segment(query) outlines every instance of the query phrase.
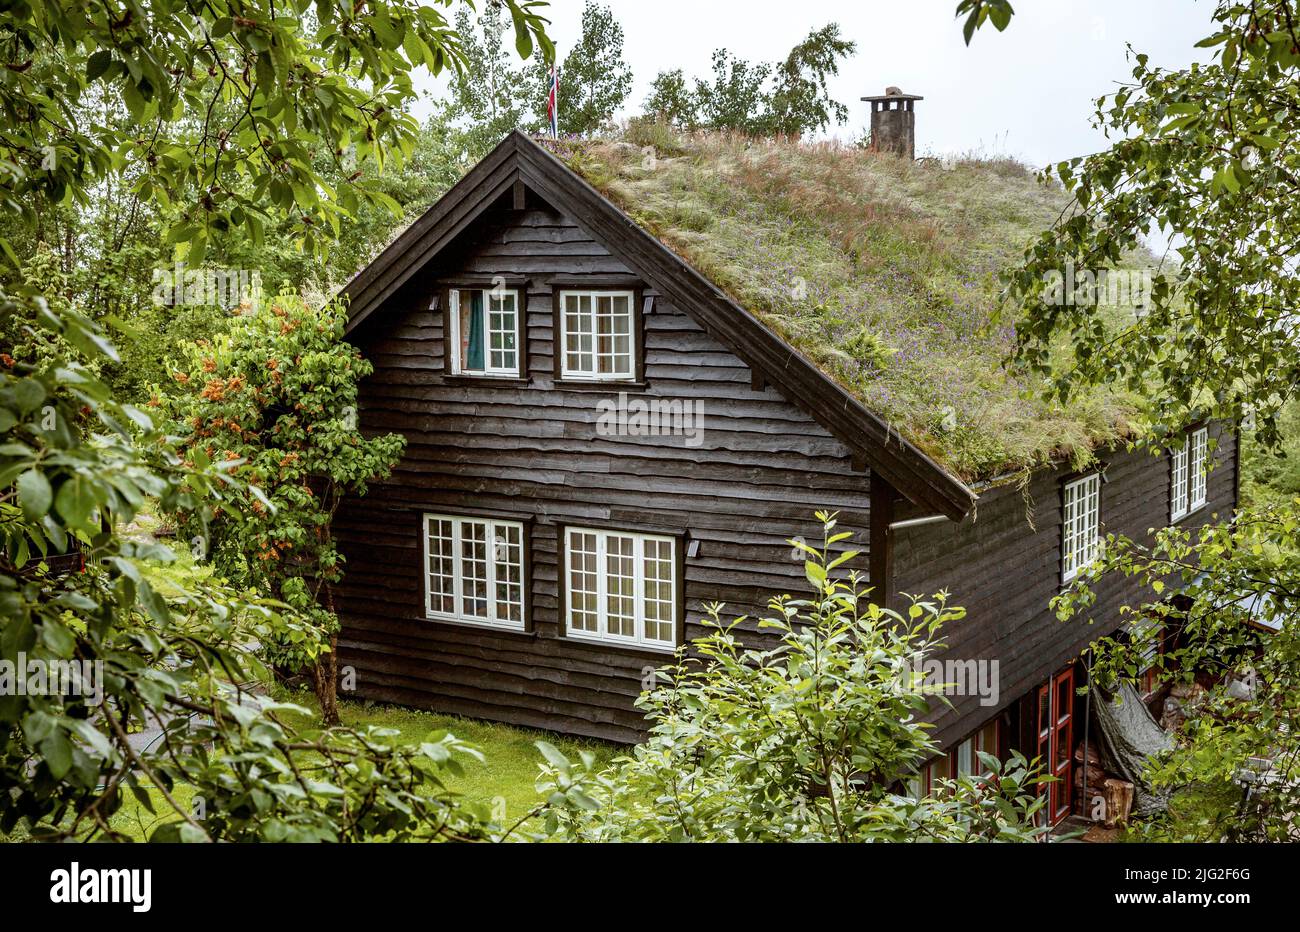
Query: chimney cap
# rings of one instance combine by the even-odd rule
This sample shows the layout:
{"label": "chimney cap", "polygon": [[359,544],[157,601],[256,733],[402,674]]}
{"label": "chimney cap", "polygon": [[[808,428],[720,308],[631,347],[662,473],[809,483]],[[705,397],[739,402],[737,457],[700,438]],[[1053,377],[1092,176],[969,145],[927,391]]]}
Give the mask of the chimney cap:
{"label": "chimney cap", "polygon": [[865,96],[859,99],[863,101],[874,102],[901,100],[912,101],[925,99],[920,95],[907,94],[903,92],[897,86],[888,86],[883,95],[875,96]]}

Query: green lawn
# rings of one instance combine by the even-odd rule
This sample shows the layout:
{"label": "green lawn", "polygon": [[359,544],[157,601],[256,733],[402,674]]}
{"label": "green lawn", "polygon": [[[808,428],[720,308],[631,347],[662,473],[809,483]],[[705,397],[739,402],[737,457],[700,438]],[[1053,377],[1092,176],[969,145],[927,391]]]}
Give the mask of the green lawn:
{"label": "green lawn", "polygon": [[[573,760],[582,749],[592,752],[600,765],[608,762],[620,753],[619,747],[601,742],[588,741],[459,717],[366,702],[340,701],[340,713],[344,724],[352,727],[379,726],[398,730],[404,740],[415,744],[433,731],[446,730],[477,747],[487,757],[484,763],[468,761],[464,778],[448,780],[449,786],[471,800],[491,803],[497,796],[505,800],[505,817],[512,822],[537,805],[540,799],[534,787],[541,756],[534,744],[545,739]],[[314,697],[305,692],[286,694],[282,698],[315,709]]]}
{"label": "green lawn", "polygon": [[[486,758],[484,762],[466,761],[465,775],[447,780],[449,787],[467,799],[497,806],[495,814],[512,824],[541,802],[534,786],[541,757],[533,743],[545,739],[573,759],[584,749],[594,754],[599,765],[609,762],[621,751],[617,746],[469,719],[373,703],[342,700],[339,706],[344,725],[361,728],[370,725],[398,730],[403,741],[414,743],[437,731],[447,730],[478,748]],[[172,821],[175,817],[157,790],[150,790],[158,816],[151,813],[128,794],[121,808],[110,821],[114,828],[138,840],[145,840],[161,820]],[[277,697],[315,710],[314,697],[308,692],[284,692]],[[190,806],[193,794],[189,787],[177,786],[172,795],[180,804]],[[21,827],[6,839],[0,835],[0,841],[23,841],[28,836]]]}

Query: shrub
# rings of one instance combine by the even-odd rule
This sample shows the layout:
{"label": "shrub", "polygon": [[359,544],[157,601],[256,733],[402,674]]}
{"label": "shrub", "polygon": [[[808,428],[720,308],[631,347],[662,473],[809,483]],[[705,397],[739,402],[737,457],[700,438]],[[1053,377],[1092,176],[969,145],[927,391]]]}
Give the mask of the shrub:
{"label": "shrub", "polygon": [[710,633],[694,642],[699,658],[680,658],[659,672],[660,685],[639,700],[652,723],[649,739],[600,775],[589,774],[590,761],[570,762],[552,748],[543,748],[549,760],[539,788],[552,794],[552,828],[571,841],[712,841],[1029,840],[1041,832],[1031,824],[1038,807],[1038,778],[1020,755],[1006,765],[981,754],[990,776],[948,782],[938,797],[916,800],[894,791],[897,784],[938,751],[922,716],[931,703],[914,663],[941,647],[940,629],[964,616],[961,609],[948,606],[943,594],[898,613],[869,602],[857,574],[834,575],[855,553],[832,550],[850,535],[835,532],[835,517],[819,513],[827,535],[820,551],[792,541],[807,552],[806,573],[813,592],[808,599],[776,598],[759,627],[777,635],[774,647],[745,648],[739,635],[740,619],[723,624],[719,604],[710,608]]}

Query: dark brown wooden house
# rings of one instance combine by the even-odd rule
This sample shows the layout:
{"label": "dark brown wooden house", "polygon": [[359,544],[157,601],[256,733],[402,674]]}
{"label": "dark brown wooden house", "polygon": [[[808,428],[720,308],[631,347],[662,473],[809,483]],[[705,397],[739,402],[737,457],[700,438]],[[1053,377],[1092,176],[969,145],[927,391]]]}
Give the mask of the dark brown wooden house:
{"label": "dark brown wooden house", "polygon": [[[970,616],[948,639],[953,657],[998,661],[998,694],[955,697],[956,710],[938,719],[938,737],[952,753],[922,780],[968,765],[973,751],[1017,748],[1064,761],[1073,747],[1075,660],[1105,630],[1055,621],[1047,602],[1091,555],[1099,532],[1141,535],[1176,520],[1195,522],[1235,507],[1237,479],[1235,437],[1215,426],[1189,433],[1186,449],[1171,457],[1116,449],[1081,474],[1064,467],[1038,470],[1025,490],[1014,484],[962,482],[540,144],[517,132],[507,138],[349,284],[350,339],[376,367],[362,388],[361,429],[404,433],[408,448],[393,477],[342,508],[336,523],[348,563],[338,602],[343,620],[340,655],[362,697],[621,742],[635,741],[644,726],[633,704],[651,670],[698,634],[708,603],[725,601],[728,614],[761,613],[772,594],[803,591],[802,558],[792,559],[790,538],[821,539],[814,510],[834,510],[856,538],[878,599],[947,589]],[[1102,586],[1100,614],[1133,594],[1117,581]]]}

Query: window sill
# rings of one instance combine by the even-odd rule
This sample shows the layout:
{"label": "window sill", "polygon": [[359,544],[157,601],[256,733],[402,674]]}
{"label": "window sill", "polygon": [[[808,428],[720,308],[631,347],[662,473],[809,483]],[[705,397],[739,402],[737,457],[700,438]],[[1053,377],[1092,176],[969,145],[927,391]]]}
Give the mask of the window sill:
{"label": "window sill", "polygon": [[611,639],[565,630],[561,636],[562,640],[574,642],[583,645],[604,647],[634,653],[644,653],[670,657],[677,649],[677,645],[652,645],[644,643]]}
{"label": "window sill", "polygon": [[443,375],[443,383],[453,385],[471,385],[480,384],[515,387],[525,387],[531,384],[531,378],[490,375],[483,376],[462,374]]}
{"label": "window sill", "polygon": [[1180,525],[1189,519],[1197,516],[1208,509],[1209,502],[1207,501],[1184,513],[1171,521],[1169,526],[1171,527]]}
{"label": "window sill", "polygon": [[533,636],[533,632],[525,625],[510,625],[479,620],[468,619],[444,615],[427,614],[423,616],[417,616],[416,620],[422,622],[431,622],[507,634]]}
{"label": "window sill", "polygon": [[560,378],[554,380],[554,387],[564,389],[590,390],[611,392],[628,390],[641,391],[648,389],[648,383],[644,381],[626,380],[585,380]]}

